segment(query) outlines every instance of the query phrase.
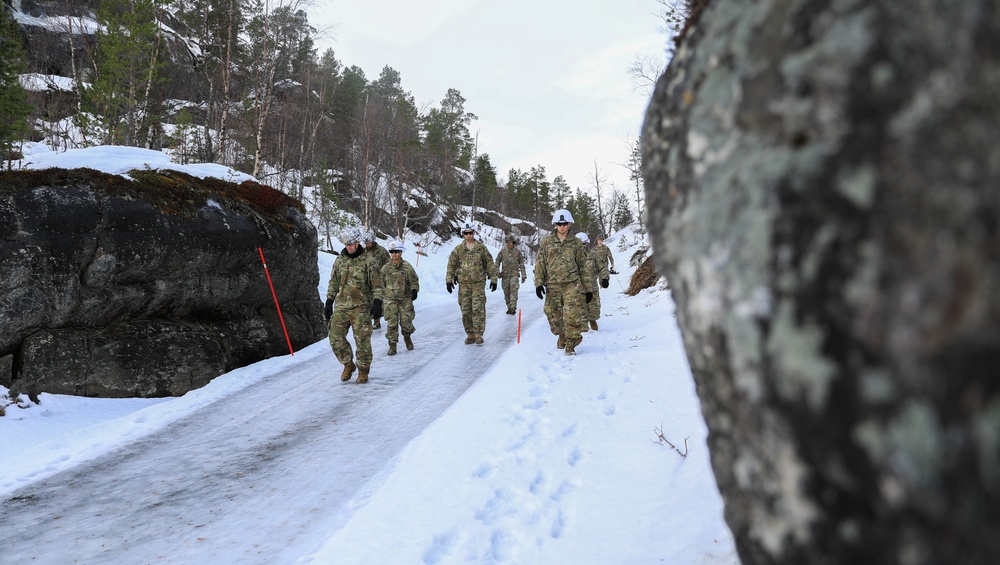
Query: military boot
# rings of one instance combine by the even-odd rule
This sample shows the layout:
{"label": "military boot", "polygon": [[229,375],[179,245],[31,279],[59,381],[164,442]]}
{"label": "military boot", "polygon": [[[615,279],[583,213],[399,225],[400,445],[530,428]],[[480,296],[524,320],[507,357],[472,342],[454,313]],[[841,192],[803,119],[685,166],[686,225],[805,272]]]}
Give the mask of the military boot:
{"label": "military boot", "polygon": [[343,371],[341,377],[341,382],[346,382],[350,380],[351,376],[356,368],[356,366],[353,361],[348,361],[344,366]]}
{"label": "military boot", "polygon": [[467,332],[467,336],[465,340],[465,344],[471,344],[475,343],[476,338],[475,335],[476,334],[468,333]]}
{"label": "military boot", "polygon": [[483,340],[482,334],[475,334],[475,343],[478,344],[483,344],[484,342],[484,338]]}
{"label": "military boot", "polygon": [[407,350],[412,350],[414,349],[414,345],[409,334],[404,334],[403,337],[405,345]]}
{"label": "military boot", "polygon": [[363,384],[368,382],[369,378],[369,371],[370,367],[366,366],[358,366],[358,376],[356,380],[357,384]]}
{"label": "military boot", "polygon": [[562,349],[565,347],[565,338],[562,334],[558,336],[557,345],[556,343],[557,348]]}
{"label": "military boot", "polygon": [[572,341],[567,340],[565,344],[565,355],[576,355],[575,348],[576,344]]}
{"label": "military boot", "polygon": [[589,323],[590,329],[597,331],[598,329],[598,325],[596,321],[597,320],[590,320]]}
{"label": "military boot", "polygon": [[397,344],[395,343],[389,343],[389,346],[388,350],[387,355],[391,356],[396,355],[397,351]]}

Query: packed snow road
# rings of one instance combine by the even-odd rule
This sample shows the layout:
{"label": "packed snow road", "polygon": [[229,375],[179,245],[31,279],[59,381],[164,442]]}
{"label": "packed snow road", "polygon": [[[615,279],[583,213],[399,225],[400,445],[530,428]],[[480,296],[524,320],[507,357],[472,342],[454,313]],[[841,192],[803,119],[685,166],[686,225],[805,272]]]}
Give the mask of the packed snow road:
{"label": "packed snow road", "polygon": [[[451,300],[418,311],[414,351],[400,347],[398,356],[387,357],[383,330],[376,330],[372,339],[375,356],[369,384],[340,383],[341,367],[324,342],[313,346],[328,349],[226,397],[165,428],[116,451],[21,488],[7,497],[0,506],[0,561],[6,564],[127,563],[292,563],[337,531],[390,471],[401,450],[444,411],[516,341],[516,319],[503,313],[502,293],[490,294],[485,345],[465,345],[458,306]],[[545,324],[540,301],[522,300],[523,319]]]}

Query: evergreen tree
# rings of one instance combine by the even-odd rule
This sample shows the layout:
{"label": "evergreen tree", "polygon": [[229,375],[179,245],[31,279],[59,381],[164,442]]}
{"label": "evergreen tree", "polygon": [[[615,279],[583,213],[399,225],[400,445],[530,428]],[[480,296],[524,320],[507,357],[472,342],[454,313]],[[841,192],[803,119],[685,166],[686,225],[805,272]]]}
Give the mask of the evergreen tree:
{"label": "evergreen tree", "polygon": [[29,130],[28,117],[31,112],[31,107],[27,102],[26,94],[20,83],[18,75],[23,69],[23,55],[19,30],[6,6],[0,5],[0,159],[10,159],[14,145],[27,137]]}
{"label": "evergreen tree", "polygon": [[491,165],[489,154],[484,154],[477,157],[473,171],[474,205],[480,205],[486,207],[495,207],[499,208],[496,196],[498,185],[496,175],[496,169]]}
{"label": "evergreen tree", "polygon": [[565,180],[563,176],[559,175],[552,182],[551,191],[552,189],[552,207],[555,209],[562,209],[566,207],[566,204],[572,195],[571,188]]}
{"label": "evergreen tree", "polygon": [[612,213],[611,226],[611,232],[617,231],[627,226],[635,221],[628,197],[623,193],[616,190],[612,196],[611,215]]}
{"label": "evergreen tree", "polygon": [[424,120],[425,144],[432,153],[440,158],[441,164],[445,167],[456,167],[470,171],[474,144],[469,131],[469,124],[478,117],[464,109],[465,99],[457,89],[448,89],[446,96],[441,102],[441,108],[432,108]]}
{"label": "evergreen tree", "polygon": [[544,225],[550,218],[552,210],[551,205],[551,184],[546,178],[545,166],[539,165],[532,168],[529,174],[529,185],[532,192],[532,216],[539,225]]}
{"label": "evergreen tree", "polygon": [[596,199],[590,195],[577,188],[574,196],[567,201],[566,207],[574,217],[574,228],[578,231],[596,235],[600,232],[600,224],[598,218]]}
{"label": "evergreen tree", "polygon": [[94,58],[94,79],[83,92],[85,108],[89,113],[91,133],[97,133],[103,144],[138,146],[150,146],[162,112],[157,98],[160,88],[160,73],[164,60],[163,35],[157,18],[171,0],[104,0],[98,6],[97,17],[101,26],[96,35],[97,48]]}

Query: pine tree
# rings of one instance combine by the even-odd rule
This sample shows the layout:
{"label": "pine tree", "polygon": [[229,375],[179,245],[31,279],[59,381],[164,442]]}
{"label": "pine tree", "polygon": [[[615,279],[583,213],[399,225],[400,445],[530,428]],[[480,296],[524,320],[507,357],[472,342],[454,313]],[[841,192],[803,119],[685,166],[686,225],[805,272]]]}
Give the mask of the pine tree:
{"label": "pine tree", "polygon": [[104,144],[136,146],[150,146],[151,129],[155,130],[161,115],[160,105],[154,100],[158,94],[164,60],[163,34],[157,19],[170,0],[104,0],[99,6],[97,14],[101,27],[97,35],[97,46],[94,64],[95,78],[83,93],[86,110],[90,112],[98,133]]}
{"label": "pine tree", "polygon": [[26,138],[30,130],[28,119],[32,109],[28,103],[26,93],[20,83],[18,74],[23,70],[23,54],[19,30],[6,6],[0,5],[0,159],[7,161],[9,168],[11,161],[6,160],[13,156],[13,147],[20,141]]}
{"label": "pine tree", "polygon": [[551,192],[553,209],[561,209],[565,208],[567,203],[571,196],[571,189],[563,176],[559,174],[552,182]]}

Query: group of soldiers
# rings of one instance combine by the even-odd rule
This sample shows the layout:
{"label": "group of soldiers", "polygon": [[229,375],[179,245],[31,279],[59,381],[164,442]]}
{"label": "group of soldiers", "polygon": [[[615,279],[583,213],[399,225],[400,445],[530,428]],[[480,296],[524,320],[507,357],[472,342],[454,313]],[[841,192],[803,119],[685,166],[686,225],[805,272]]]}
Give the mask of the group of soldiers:
{"label": "group of soldiers", "polygon": [[[383,316],[387,319],[386,337],[389,344],[388,355],[396,355],[400,332],[408,351],[414,348],[411,335],[415,330],[413,301],[418,298],[419,280],[412,265],[402,258],[403,244],[397,240],[391,243],[388,250],[378,245],[372,232],[349,227],[341,236],[345,247],[333,264],[324,313],[329,325],[329,340],[334,353],[343,365],[341,380],[347,383],[357,369],[357,383],[367,383],[373,355],[370,338]],[[614,258],[600,235],[593,249],[586,233],[570,234],[574,219],[567,209],[555,211],[552,219],[553,233],[542,239],[534,269],[534,284],[537,297],[545,301],[543,308],[553,334],[557,336],[557,347],[574,356],[585,332],[598,329],[600,315],[599,287],[608,288],[609,274],[614,274]],[[486,246],[476,239],[477,229],[473,223],[464,223],[461,230],[463,240],[449,255],[445,279],[447,292],[457,294],[466,336],[464,344],[483,344],[486,321],[486,282],[494,293],[501,278],[508,314],[516,314],[519,286],[527,280],[524,257],[518,248],[516,235],[509,234],[495,260]],[[346,337],[349,330],[353,331],[357,351],[355,355]]]}
{"label": "group of soldiers", "polygon": [[[401,257],[405,247],[401,241],[392,241],[388,250],[378,245],[372,232],[351,227],[341,235],[345,247],[335,260],[331,273],[324,313],[329,326],[329,342],[334,353],[343,366],[341,382],[348,382],[357,369],[357,383],[367,383],[373,355],[370,338],[374,329],[381,328],[380,320],[383,316],[387,319],[386,337],[389,344],[388,355],[396,355],[400,332],[407,350],[412,350],[414,346],[411,336],[415,329],[413,322],[415,315],[413,303],[419,293],[419,279],[412,265]],[[357,351],[355,355],[346,337],[349,330],[353,332]]]}

